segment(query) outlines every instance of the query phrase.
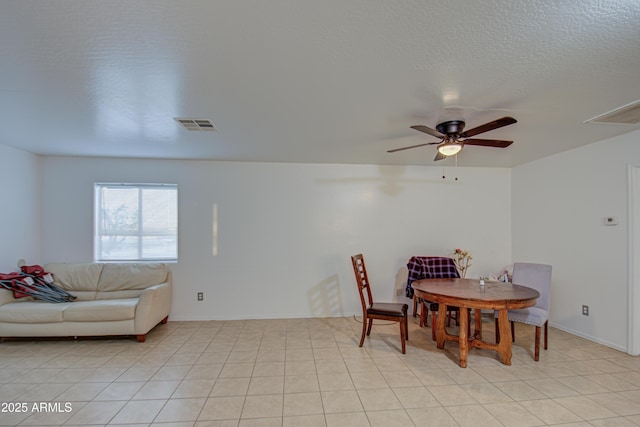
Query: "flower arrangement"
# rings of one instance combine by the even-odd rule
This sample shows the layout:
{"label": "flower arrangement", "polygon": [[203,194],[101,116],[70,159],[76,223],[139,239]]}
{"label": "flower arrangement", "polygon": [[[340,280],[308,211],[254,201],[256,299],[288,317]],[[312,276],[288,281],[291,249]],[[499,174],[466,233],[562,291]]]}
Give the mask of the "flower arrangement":
{"label": "flower arrangement", "polygon": [[471,263],[472,257],[468,251],[457,248],[452,252],[454,263],[459,273],[461,278],[465,278],[468,268],[472,265]]}

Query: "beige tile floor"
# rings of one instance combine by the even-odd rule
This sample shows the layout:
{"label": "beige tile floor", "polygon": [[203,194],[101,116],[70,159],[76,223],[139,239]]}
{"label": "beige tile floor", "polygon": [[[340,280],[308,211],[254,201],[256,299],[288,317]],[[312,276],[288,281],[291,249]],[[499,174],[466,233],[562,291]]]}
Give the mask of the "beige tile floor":
{"label": "beige tile floor", "polygon": [[[529,426],[552,425],[583,426],[640,426],[640,359],[551,328],[548,351],[542,351],[540,362],[532,361],[533,328],[518,324],[511,367],[500,364],[494,351],[472,349],[466,370],[456,364],[457,349],[455,343],[447,343],[445,350],[438,350],[430,339],[431,329],[420,329],[412,317],[406,355],[400,354],[398,325],[376,324],[363,349],[358,347],[361,324],[354,318],[306,319],[191,322],[173,322],[155,327],[144,344],[128,338],[65,340],[10,340],[0,344],[0,425],[41,426],[81,425],[174,426],[340,426]],[[483,322],[485,339],[493,339],[493,320]],[[17,412],[15,404],[25,403],[26,412]]]}

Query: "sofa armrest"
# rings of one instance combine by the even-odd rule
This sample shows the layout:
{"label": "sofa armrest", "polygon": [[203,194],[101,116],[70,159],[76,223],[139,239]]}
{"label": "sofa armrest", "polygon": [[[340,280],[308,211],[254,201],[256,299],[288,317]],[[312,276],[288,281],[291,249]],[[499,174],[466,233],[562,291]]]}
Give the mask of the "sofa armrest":
{"label": "sofa armrest", "polygon": [[13,295],[13,292],[7,289],[1,288],[0,289],[0,305],[3,305],[8,303],[15,302],[16,300]]}
{"label": "sofa armrest", "polygon": [[171,306],[172,292],[171,282],[164,283],[152,286],[146,289],[141,293],[136,310],[134,325],[134,332],[136,335],[145,334],[169,315]]}

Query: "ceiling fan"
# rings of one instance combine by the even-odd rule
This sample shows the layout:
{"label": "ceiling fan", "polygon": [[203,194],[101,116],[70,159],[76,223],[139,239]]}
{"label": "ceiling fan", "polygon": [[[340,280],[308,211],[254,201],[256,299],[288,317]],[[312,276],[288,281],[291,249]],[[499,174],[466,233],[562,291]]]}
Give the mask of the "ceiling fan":
{"label": "ceiling fan", "polygon": [[422,125],[411,126],[410,128],[423,132],[441,139],[440,141],[421,144],[389,150],[386,152],[390,153],[430,145],[437,145],[438,151],[433,161],[441,160],[449,156],[457,154],[465,145],[471,145],[502,148],[506,148],[514,142],[512,141],[470,138],[476,135],[509,125],[513,124],[517,122],[513,117],[503,117],[501,118],[484,124],[463,132],[465,122],[461,120],[454,120],[438,123],[435,130],[426,126]]}

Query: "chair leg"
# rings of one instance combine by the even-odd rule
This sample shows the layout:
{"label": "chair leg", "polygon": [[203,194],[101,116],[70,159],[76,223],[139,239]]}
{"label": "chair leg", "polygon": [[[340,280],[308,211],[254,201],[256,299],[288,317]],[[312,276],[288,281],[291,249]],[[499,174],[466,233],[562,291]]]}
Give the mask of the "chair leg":
{"label": "chair leg", "polygon": [[515,336],[514,321],[511,321],[511,332],[512,342],[515,342]]}
{"label": "chair leg", "polygon": [[497,345],[500,341],[500,337],[498,325],[498,319],[494,317],[495,329],[495,342]]}
{"label": "chair leg", "polygon": [[360,342],[359,347],[362,347],[364,343],[367,327],[367,318],[365,317],[363,318],[362,327],[362,333]]}
{"label": "chair leg", "polygon": [[535,342],[534,359],[535,361],[539,361],[540,341],[540,335],[541,329],[538,325],[535,328]]}
{"label": "chair leg", "polygon": [[544,324],[544,349],[547,350],[548,344],[548,322],[547,320]]}
{"label": "chair leg", "polygon": [[405,313],[404,320],[405,336],[406,340],[409,340],[408,331],[408,317],[407,313]]}
{"label": "chair leg", "polygon": [[424,327],[428,326],[428,308],[425,302],[421,300],[420,319],[420,327]]}
{"label": "chair leg", "polygon": [[437,313],[436,311],[432,311],[432,340],[435,341],[436,341],[436,317]]}
{"label": "chair leg", "polygon": [[368,319],[368,326],[366,335],[369,336],[372,328],[373,319]]}
{"label": "chair leg", "polygon": [[406,354],[406,346],[405,339],[406,341],[405,332],[405,328],[402,321],[398,322],[400,329],[401,340],[402,354]]}

